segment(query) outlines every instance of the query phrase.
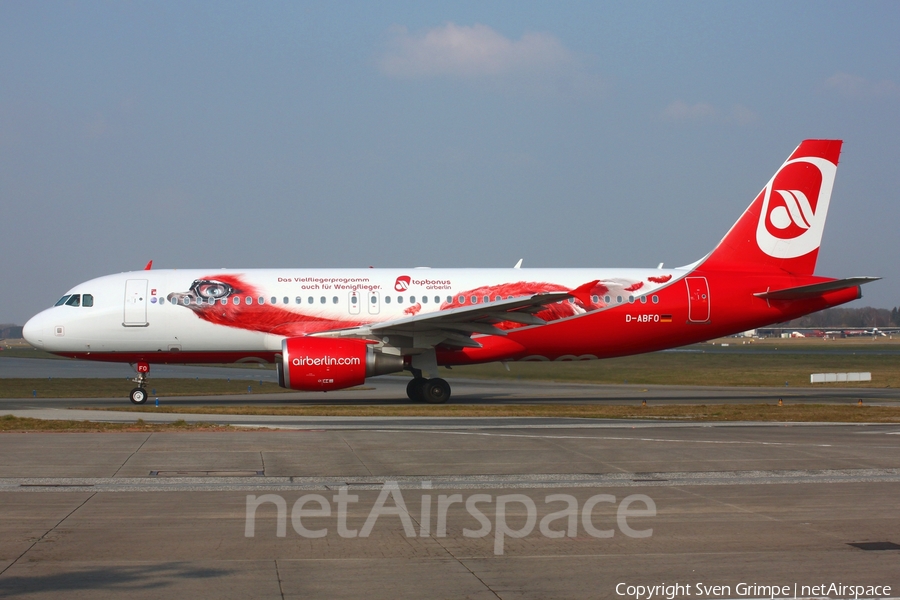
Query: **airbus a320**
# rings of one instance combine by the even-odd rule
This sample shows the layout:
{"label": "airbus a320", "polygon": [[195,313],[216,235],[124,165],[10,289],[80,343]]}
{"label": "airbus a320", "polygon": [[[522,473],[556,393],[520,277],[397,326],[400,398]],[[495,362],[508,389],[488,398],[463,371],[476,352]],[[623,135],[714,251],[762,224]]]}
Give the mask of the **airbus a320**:
{"label": "airbus a320", "polygon": [[143,270],[99,277],[73,287],[52,307],[29,319],[23,336],[35,347],[70,358],[133,363],[137,372],[130,400],[137,405],[147,402],[147,376],[152,364],[275,362],[280,386],[296,390],[326,391],[358,386],[370,377],[407,370],[412,374],[406,392],[413,402],[444,403],[451,397],[450,385],[438,375],[438,367],[502,361],[582,361],[637,354],[681,346],[784,321],[861,298],[861,286],[877,277],[826,278],[814,274],[842,144],[839,140],[803,140],[714,249],[695,263],[680,268],[452,269],[248,269]]}

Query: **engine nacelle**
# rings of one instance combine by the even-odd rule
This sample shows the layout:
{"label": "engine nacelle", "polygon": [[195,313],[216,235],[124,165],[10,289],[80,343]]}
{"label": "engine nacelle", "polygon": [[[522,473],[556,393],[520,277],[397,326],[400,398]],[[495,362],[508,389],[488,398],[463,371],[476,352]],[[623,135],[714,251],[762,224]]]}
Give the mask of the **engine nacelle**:
{"label": "engine nacelle", "polygon": [[337,390],[362,384],[367,377],[401,371],[404,367],[403,356],[385,354],[375,349],[373,345],[361,340],[307,337],[285,339],[282,343],[282,361],[277,363],[279,383],[281,387],[306,391],[322,391]]}

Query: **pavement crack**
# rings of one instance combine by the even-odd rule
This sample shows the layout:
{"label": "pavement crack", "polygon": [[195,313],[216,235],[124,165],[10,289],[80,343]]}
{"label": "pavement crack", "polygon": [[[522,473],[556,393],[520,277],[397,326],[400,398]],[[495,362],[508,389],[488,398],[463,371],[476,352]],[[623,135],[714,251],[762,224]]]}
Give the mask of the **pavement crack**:
{"label": "pavement crack", "polygon": [[0,570],[0,576],[2,576],[5,572],[11,568],[37,544],[43,540],[52,532],[96,495],[96,493],[91,493],[84,501],[74,508],[59,521],[38,538],[33,541],[20,555],[2,570]]}
{"label": "pavement crack", "polygon": [[[436,543],[448,556],[454,560],[468,572],[492,594],[499,599],[502,597],[494,590],[480,577],[459,557],[454,554],[452,550],[442,543],[440,538],[433,534],[430,527],[430,516],[429,518],[427,538]],[[404,507],[406,513],[414,524],[419,532],[419,537],[422,538],[422,520],[416,517],[416,515]],[[406,538],[407,543],[412,547],[412,543]],[[423,488],[423,491],[427,491],[431,488]],[[420,505],[422,500],[420,497]]]}
{"label": "pavement crack", "polygon": [[111,477],[115,477],[118,473],[143,447],[153,434],[151,432],[141,443],[129,456],[119,467]]}
{"label": "pavement crack", "polygon": [[373,475],[371,471],[365,463],[359,456],[355,450],[349,442],[345,438],[342,434],[338,433],[338,437],[342,440],[351,452],[357,461],[366,471],[369,476]]}
{"label": "pavement crack", "polygon": [[283,582],[281,576],[280,578],[280,573],[277,559],[274,559],[276,575],[279,589],[280,597],[284,600],[285,596],[283,588]]}

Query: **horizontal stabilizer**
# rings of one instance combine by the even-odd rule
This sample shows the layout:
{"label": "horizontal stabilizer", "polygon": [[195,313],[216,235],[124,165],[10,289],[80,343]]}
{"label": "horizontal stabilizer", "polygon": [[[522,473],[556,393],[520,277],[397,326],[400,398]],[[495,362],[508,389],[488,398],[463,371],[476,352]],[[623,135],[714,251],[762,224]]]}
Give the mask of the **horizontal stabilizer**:
{"label": "horizontal stabilizer", "polygon": [[826,292],[840,290],[850,288],[881,279],[880,277],[854,277],[850,278],[778,290],[756,293],[754,296],[765,299],[774,300],[790,300],[806,298],[816,296]]}

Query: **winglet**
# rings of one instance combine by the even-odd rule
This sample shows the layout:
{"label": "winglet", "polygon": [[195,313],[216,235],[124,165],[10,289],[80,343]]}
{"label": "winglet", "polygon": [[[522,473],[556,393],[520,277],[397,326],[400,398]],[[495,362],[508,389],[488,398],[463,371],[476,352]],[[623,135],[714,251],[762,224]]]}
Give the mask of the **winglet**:
{"label": "winglet", "polygon": [[153,261],[151,259],[146,265],[144,268],[144,270],[151,270]]}
{"label": "winglet", "polygon": [[586,306],[591,304],[591,292],[595,286],[599,283],[600,280],[594,280],[578,287],[568,292],[570,296],[571,296],[582,302]]}

